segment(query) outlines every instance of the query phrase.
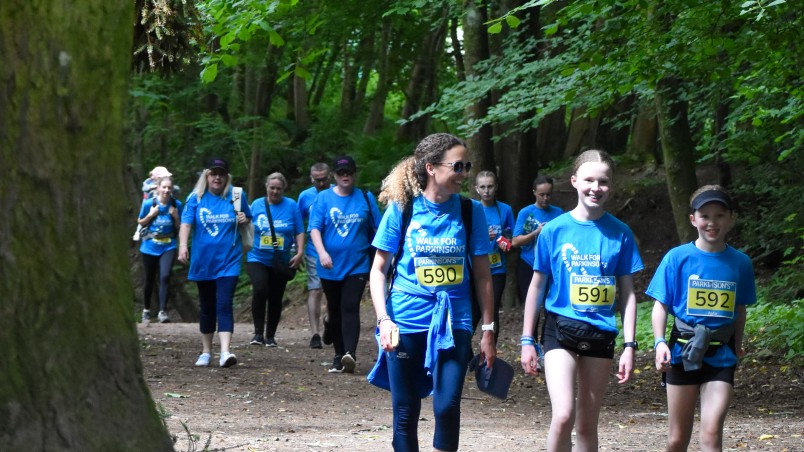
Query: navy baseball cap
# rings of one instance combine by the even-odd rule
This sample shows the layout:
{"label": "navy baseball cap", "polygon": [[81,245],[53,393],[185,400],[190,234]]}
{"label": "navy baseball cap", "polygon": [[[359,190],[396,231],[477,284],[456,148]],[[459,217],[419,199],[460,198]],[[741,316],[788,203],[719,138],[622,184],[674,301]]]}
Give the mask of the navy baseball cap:
{"label": "navy baseball cap", "polygon": [[346,170],[352,173],[356,172],[356,166],[355,162],[351,157],[347,155],[343,155],[335,158],[333,162],[333,172],[337,173],[338,171],[342,170]]}
{"label": "navy baseball cap", "polygon": [[712,202],[718,202],[726,206],[730,210],[734,210],[732,198],[726,193],[719,190],[706,190],[701,193],[692,200],[691,205],[692,209],[697,211],[706,204]]}
{"label": "navy baseball cap", "polygon": [[492,368],[488,369],[485,362],[478,364],[479,359],[479,355],[474,358],[470,364],[470,371],[474,366],[476,382],[479,390],[496,398],[504,400],[507,398],[509,389],[514,375],[514,371],[511,365],[502,359],[496,357]]}

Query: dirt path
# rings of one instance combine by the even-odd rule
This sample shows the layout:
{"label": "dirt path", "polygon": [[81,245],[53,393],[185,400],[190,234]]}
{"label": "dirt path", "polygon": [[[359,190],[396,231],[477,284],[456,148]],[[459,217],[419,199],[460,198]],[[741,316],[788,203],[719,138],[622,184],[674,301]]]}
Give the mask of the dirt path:
{"label": "dirt path", "polygon": [[[306,312],[301,304],[286,309],[277,337],[278,349],[246,345],[253,328],[247,324],[236,324],[233,342],[239,365],[229,369],[192,367],[201,345],[196,324],[179,323],[138,325],[146,381],[157,404],[164,410],[169,431],[177,438],[176,451],[203,450],[209,441],[208,450],[247,451],[328,451],[334,450],[377,451],[390,450],[392,413],[389,394],[367,383],[364,377],[373,364],[376,353],[373,340],[372,315],[368,301],[363,304],[363,325],[356,375],[326,373],[333,354],[331,346],[320,350],[309,350]],[[726,422],[724,447],[728,450],[804,451],[801,369],[748,361],[737,374],[736,398]],[[544,450],[550,419],[549,398],[542,379],[527,377],[518,371],[507,401],[494,400],[478,391],[472,377],[467,378],[462,409],[461,451]],[[662,451],[666,433],[665,399],[651,366],[652,357],[644,351],[638,354],[640,373],[628,384],[620,387],[612,377],[600,419],[600,449],[623,451]],[[520,313],[504,313],[499,355],[517,367]],[[420,424],[421,450],[430,450],[433,422],[430,398],[424,400]],[[696,438],[690,450],[698,450]]]}

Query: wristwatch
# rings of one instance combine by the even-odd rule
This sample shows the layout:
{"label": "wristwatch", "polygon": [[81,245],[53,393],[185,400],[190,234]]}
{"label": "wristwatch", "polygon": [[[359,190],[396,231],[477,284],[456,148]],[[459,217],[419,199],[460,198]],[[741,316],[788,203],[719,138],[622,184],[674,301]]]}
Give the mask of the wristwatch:
{"label": "wristwatch", "polygon": [[636,350],[638,350],[638,342],[636,341],[632,341],[634,342],[624,342],[623,346],[625,347],[623,348],[631,347],[635,349]]}
{"label": "wristwatch", "polygon": [[492,333],[495,329],[495,323],[493,322],[489,324],[482,324],[481,327],[481,331],[492,331]]}

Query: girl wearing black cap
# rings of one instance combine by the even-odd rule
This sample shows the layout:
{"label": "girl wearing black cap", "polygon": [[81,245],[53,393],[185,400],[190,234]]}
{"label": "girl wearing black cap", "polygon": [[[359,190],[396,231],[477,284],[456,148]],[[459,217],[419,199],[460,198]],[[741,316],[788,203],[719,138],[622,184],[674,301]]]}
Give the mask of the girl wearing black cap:
{"label": "girl wearing black cap", "polygon": [[[196,362],[195,366],[208,366],[210,362],[213,335],[217,328],[220,344],[220,367],[229,367],[237,363],[237,357],[229,349],[234,324],[233,315],[233,297],[241,266],[242,245],[237,224],[248,224],[252,215],[244,192],[241,204],[242,212],[234,211],[232,187],[228,164],[223,158],[212,158],[207,163],[186,203],[181,219],[178,259],[184,263],[190,262],[188,279],[197,282],[200,304],[200,327],[203,350]],[[193,234],[192,260],[188,247],[191,230]]]}
{"label": "girl wearing black cap", "polygon": [[357,347],[360,331],[359,305],[366,285],[369,269],[371,240],[379,223],[380,215],[374,196],[355,187],[356,167],[354,160],[348,156],[341,156],[334,160],[335,185],[319,193],[314,201],[309,222],[310,237],[318,254],[317,270],[327,301],[328,323],[331,330],[335,354],[329,373],[354,373]]}
{"label": "girl wearing black cap", "polygon": [[[750,257],[726,244],[725,236],[732,229],[736,217],[732,200],[722,187],[708,184],[694,192],[691,199],[690,223],[697,229],[699,237],[694,241],[670,250],[659,265],[646,293],[655,300],[652,316],[656,368],[666,379],[669,430],[667,451],[687,451],[692,432],[697,399],[700,393],[700,441],[702,450],[722,450],[723,429],[727,411],[733,395],[734,377],[738,359],[744,352],[742,345],[746,316],[746,306],[757,302],[753,269]],[[665,339],[668,312],[675,318],[670,338]]]}

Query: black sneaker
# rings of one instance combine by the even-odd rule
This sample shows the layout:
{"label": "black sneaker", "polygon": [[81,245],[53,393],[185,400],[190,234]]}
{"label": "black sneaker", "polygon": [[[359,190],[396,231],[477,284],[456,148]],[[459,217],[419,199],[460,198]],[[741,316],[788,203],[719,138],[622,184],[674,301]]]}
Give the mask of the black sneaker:
{"label": "black sneaker", "polygon": [[323,343],[327,345],[331,345],[333,342],[332,335],[331,331],[329,327],[329,323],[328,318],[324,318],[323,323],[324,328],[323,335],[322,340],[323,338]]}
{"label": "black sneaker", "polygon": [[318,334],[314,334],[311,339],[309,345],[311,349],[322,349],[322,343],[321,338]]}
{"label": "black sneaker", "polygon": [[264,345],[265,341],[262,334],[255,334],[251,341],[250,342],[251,345]]}
{"label": "black sneaker", "polygon": [[333,362],[332,367],[327,371],[330,373],[343,373],[344,371],[344,367],[341,361],[342,357],[336,355],[333,360]]}
{"label": "black sneaker", "polygon": [[356,365],[355,359],[350,352],[346,352],[341,359],[341,363],[343,367],[343,373],[354,373]]}
{"label": "black sneaker", "polygon": [[270,337],[266,338],[264,343],[266,347],[277,347],[278,345],[274,338],[275,337]]}

